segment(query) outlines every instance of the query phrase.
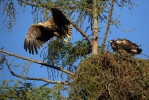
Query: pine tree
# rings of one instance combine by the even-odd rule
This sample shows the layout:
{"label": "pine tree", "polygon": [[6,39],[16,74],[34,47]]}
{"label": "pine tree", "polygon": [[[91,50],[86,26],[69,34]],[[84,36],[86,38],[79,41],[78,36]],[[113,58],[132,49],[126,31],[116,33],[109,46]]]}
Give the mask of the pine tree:
{"label": "pine tree", "polygon": [[[20,78],[26,80],[42,81],[47,83],[41,86],[36,87],[31,83],[25,83],[17,82],[12,86],[9,86],[9,82],[4,81],[0,87],[0,99],[22,99],[26,100],[39,99],[74,100],[132,100],[144,100],[149,98],[148,93],[148,81],[149,75],[147,74],[148,64],[147,60],[123,56],[119,56],[119,55],[105,50],[105,46],[110,28],[110,24],[119,27],[120,21],[116,19],[112,18],[114,6],[119,6],[119,8],[128,7],[132,7],[134,3],[130,0],[29,0],[0,0],[0,4],[4,8],[0,8],[7,17],[3,21],[2,25],[6,26],[7,30],[11,31],[17,19],[17,4],[25,12],[27,6],[32,7],[32,11],[34,22],[44,21],[48,20],[51,15],[50,8],[57,8],[61,10],[67,17],[70,21],[73,26],[73,35],[80,33],[79,34],[82,39],[72,42],[66,43],[61,39],[52,38],[48,42],[47,49],[43,49],[41,53],[43,57],[43,61],[40,61],[10,53],[1,49],[0,52],[0,58],[1,56],[0,65],[5,64],[12,75]],[[20,75],[14,72],[11,68],[12,63],[9,62],[6,55],[12,56],[26,60],[31,61],[25,65],[23,72],[27,72],[30,66],[30,62],[39,64],[39,65],[47,67],[48,77],[50,79],[36,77],[36,78],[31,77],[27,75]],[[105,23],[106,25],[104,37],[100,37],[101,23]],[[67,91],[68,97],[62,94],[62,91]],[[54,84],[52,88],[46,87],[47,84]],[[61,77],[60,81],[55,80],[57,76]],[[102,43],[98,43],[100,38],[103,38]],[[28,85],[26,88],[26,84]]]}

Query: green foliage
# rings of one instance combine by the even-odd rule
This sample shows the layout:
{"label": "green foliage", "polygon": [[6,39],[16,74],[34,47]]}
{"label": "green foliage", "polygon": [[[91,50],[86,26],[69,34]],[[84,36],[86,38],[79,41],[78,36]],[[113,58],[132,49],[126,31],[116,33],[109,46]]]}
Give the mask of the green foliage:
{"label": "green foliage", "polygon": [[78,69],[77,69],[73,84],[71,85],[72,90],[70,93],[70,98],[73,98],[73,100],[138,100],[142,99],[145,100],[149,99],[149,73],[148,75],[149,67],[149,61],[128,56],[120,56],[106,52],[102,55],[100,54],[91,57],[82,61],[80,64]]}
{"label": "green foliage", "polygon": [[86,40],[78,41],[72,44],[73,43],[65,43],[61,40],[63,39],[58,39],[54,40],[54,39],[50,41],[48,45],[48,56],[46,56],[46,59],[48,59],[48,63],[52,65],[58,66],[62,66],[60,67],[66,68],[66,66],[68,70],[73,71],[75,66],[76,66],[75,63],[79,60],[86,58],[87,55],[91,53],[91,46]]}
{"label": "green foliage", "polygon": [[2,21],[4,22],[1,22],[2,26],[0,27],[3,28],[8,29],[8,33],[15,24],[16,22],[16,13],[17,15],[16,7],[13,1],[11,0],[1,0],[0,3],[1,8],[0,6],[1,14],[2,16],[1,16],[0,17],[1,17],[3,18],[2,15],[3,17],[3,15],[7,16],[5,17],[4,18]]}
{"label": "green foliage", "polygon": [[[62,100],[60,99],[65,98],[63,95],[63,91],[66,90],[63,85],[58,84],[54,86],[51,88],[43,86],[36,87],[31,83],[24,83],[23,85],[23,83],[19,81],[16,82],[12,80],[10,81],[4,81],[1,83],[0,90],[0,99],[3,100],[3,99],[5,100],[9,99],[18,100],[36,100],[34,99],[41,100]],[[13,85],[11,84],[14,83]]]}

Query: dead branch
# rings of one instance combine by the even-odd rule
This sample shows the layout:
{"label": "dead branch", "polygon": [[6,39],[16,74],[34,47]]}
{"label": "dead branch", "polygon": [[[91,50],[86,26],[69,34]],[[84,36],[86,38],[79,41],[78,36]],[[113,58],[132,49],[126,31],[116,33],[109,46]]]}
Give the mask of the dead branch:
{"label": "dead branch", "polygon": [[[91,40],[87,35],[87,34],[82,31],[78,26],[69,19],[68,19],[73,26],[87,39],[90,43],[92,46],[93,44]],[[61,7],[51,7],[45,4],[43,4],[39,2],[37,3],[40,3],[41,6],[50,10],[52,8],[58,8],[59,9]],[[38,7],[40,7],[38,5],[30,3],[23,1],[22,0],[23,3],[31,6]],[[70,8],[71,8],[71,7],[70,6]]]}
{"label": "dead branch", "polygon": [[6,59],[6,64],[9,70],[12,75],[23,79],[32,80],[42,81],[53,84],[63,84],[68,85],[70,83],[66,82],[58,81],[53,81],[43,78],[35,78],[26,76],[22,76],[15,73],[13,71],[10,67],[10,65]]}
{"label": "dead branch", "polygon": [[104,47],[108,34],[110,28],[110,24],[112,16],[113,7],[115,2],[115,0],[112,0],[111,4],[110,9],[108,20],[106,27],[107,25],[106,30],[106,31],[104,36],[101,49],[101,53],[103,53],[104,49]]}
{"label": "dead branch", "polygon": [[36,63],[41,65],[55,69],[63,72],[70,75],[70,76],[74,76],[74,74],[73,73],[62,68],[56,66],[50,65],[47,63],[40,61],[29,58],[24,57],[16,54],[13,54],[9,52],[3,51],[5,50],[0,50],[0,52],[4,53],[5,54],[19,58],[25,60]]}

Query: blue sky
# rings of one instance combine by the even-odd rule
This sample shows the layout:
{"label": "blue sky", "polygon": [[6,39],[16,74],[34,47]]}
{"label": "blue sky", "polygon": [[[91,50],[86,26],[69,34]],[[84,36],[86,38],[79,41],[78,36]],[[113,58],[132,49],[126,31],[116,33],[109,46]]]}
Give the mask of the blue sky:
{"label": "blue sky", "polygon": [[[149,8],[148,3],[149,5],[149,0],[135,0],[135,1],[138,6],[139,7],[134,7],[131,11],[127,8],[120,9],[120,8],[115,7],[113,13],[115,17],[117,13],[118,14],[122,16],[119,17],[119,20],[121,20],[121,24],[120,29],[118,29],[114,26],[111,26],[110,31],[113,33],[108,35],[107,41],[109,40],[113,39],[122,38],[126,38],[140,45],[143,50],[142,54],[144,54],[149,55],[148,48],[149,50],[149,32],[148,34],[149,28],[149,24],[148,26],[149,20],[149,14],[147,11]],[[23,13],[22,9],[20,9],[19,14],[20,15],[15,18],[17,19],[16,24],[13,28],[12,31],[12,33],[8,33],[7,31],[3,32],[2,27],[1,25],[0,28],[0,48],[3,47],[5,48],[3,49],[9,52],[38,60],[43,60],[41,59],[43,58],[38,55],[31,55],[23,49],[24,41],[25,37],[31,24],[33,24],[33,18],[31,14],[31,7],[26,7],[25,13]],[[42,67],[42,69],[39,65],[35,64],[32,64],[29,71],[29,75],[30,75],[33,77],[47,77],[47,72],[46,67]],[[3,71],[0,71],[0,81],[5,79],[9,80],[12,79],[16,79],[15,77],[10,74],[6,67],[5,67]],[[73,40],[71,41],[75,41],[82,38],[80,34],[75,31],[73,31]],[[105,31],[105,23],[99,24],[99,27],[102,27],[102,29],[100,33],[99,32],[99,37],[103,37],[103,35]],[[13,65],[17,64],[21,64],[21,66],[24,66],[24,60],[16,59]],[[21,73],[20,70],[21,69],[10,67],[19,74]],[[132,32],[124,32],[121,30],[130,30],[134,29],[134,28],[136,29]],[[3,21],[5,16],[3,16],[1,15],[0,19],[0,24]],[[147,57],[140,55],[139,55],[136,57],[143,58],[147,58]],[[12,57],[8,57],[10,62],[11,61],[15,59]],[[99,44],[101,44],[101,42],[102,38],[99,40]],[[109,45],[108,42],[106,42],[107,47]],[[43,48],[43,47],[38,51],[40,52]],[[1,11],[0,10],[0,15],[1,13]],[[46,45],[45,43],[44,48]],[[90,33],[92,32],[87,32]]]}

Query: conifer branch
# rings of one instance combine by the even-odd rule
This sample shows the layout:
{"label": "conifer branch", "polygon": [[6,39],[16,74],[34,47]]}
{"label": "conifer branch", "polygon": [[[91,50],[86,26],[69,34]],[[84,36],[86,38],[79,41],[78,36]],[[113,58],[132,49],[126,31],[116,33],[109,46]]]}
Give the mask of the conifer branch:
{"label": "conifer branch", "polygon": [[16,54],[13,54],[9,52],[3,51],[5,50],[0,50],[0,52],[1,52],[10,56],[12,56],[25,60],[39,64],[44,66],[58,70],[63,72],[71,76],[75,76],[74,75],[73,73],[62,68],[56,66],[50,65],[47,63],[40,61],[29,58],[24,57]]}
{"label": "conifer branch", "polygon": [[10,67],[10,65],[6,59],[6,64],[9,70],[12,75],[23,79],[32,80],[42,81],[53,84],[68,84],[68,82],[57,81],[53,81],[43,78],[35,78],[26,76],[22,76],[15,73],[13,71]]}

